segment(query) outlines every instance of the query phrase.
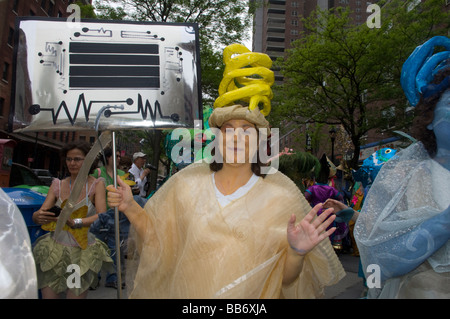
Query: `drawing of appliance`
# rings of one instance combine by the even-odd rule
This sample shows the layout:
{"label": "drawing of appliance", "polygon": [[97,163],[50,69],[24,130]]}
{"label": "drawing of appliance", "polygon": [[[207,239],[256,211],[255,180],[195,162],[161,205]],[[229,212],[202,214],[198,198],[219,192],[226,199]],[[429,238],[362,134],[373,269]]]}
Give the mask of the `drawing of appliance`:
{"label": "drawing of appliance", "polygon": [[[194,120],[200,118],[202,111],[200,93],[198,33],[195,24],[176,24],[140,23],[94,20],[88,20],[77,23],[68,22],[62,19],[31,17],[18,18],[16,26],[22,36],[21,46],[17,47],[15,69],[15,89],[14,117],[12,125],[16,131],[67,130],[84,130],[93,128],[99,111],[106,106],[120,106],[124,109],[111,111],[101,118],[100,129],[126,129],[194,127]],[[31,96],[31,101],[23,103],[24,95]],[[27,85],[22,84],[24,76],[28,77]]]}

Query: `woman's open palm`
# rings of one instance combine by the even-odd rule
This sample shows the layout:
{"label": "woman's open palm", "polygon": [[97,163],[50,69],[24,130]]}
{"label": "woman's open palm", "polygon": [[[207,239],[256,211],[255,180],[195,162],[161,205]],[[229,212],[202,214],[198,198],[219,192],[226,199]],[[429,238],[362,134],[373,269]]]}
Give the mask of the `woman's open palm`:
{"label": "woman's open palm", "polygon": [[335,227],[330,228],[327,232],[326,230],[336,217],[333,213],[333,209],[327,209],[317,217],[317,214],[323,206],[322,204],[318,204],[295,226],[296,216],[292,214],[287,227],[287,236],[288,242],[292,249],[301,255],[305,255],[323,240],[331,235],[335,231]]}

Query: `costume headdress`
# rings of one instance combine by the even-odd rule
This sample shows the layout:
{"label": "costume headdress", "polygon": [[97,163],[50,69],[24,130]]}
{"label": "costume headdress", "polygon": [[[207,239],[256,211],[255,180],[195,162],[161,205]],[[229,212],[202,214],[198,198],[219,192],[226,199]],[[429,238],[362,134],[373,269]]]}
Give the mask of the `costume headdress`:
{"label": "costume headdress", "polygon": [[[274,73],[269,69],[272,65],[272,61],[268,55],[261,53],[252,52],[244,46],[240,44],[232,44],[224,49],[223,59],[226,66],[224,71],[224,75],[219,87],[219,95],[214,104],[214,111],[209,120],[210,127],[219,127],[225,122],[232,119],[244,119],[256,125],[257,128],[269,128],[269,123],[265,118],[271,111],[270,100],[273,95],[271,90],[271,86],[274,82]],[[240,106],[239,101],[245,102],[249,107]],[[261,102],[263,105],[263,109],[258,108]]]}
{"label": "costume headdress", "polygon": [[[416,48],[403,65],[401,75],[401,84],[407,98],[412,106],[417,106],[421,96],[426,98],[444,91],[450,87],[450,76],[447,76],[444,80],[437,84],[430,84],[437,73],[445,68],[450,68],[450,38],[443,36],[435,36]],[[434,49],[438,46],[445,47],[445,51],[434,53]]]}

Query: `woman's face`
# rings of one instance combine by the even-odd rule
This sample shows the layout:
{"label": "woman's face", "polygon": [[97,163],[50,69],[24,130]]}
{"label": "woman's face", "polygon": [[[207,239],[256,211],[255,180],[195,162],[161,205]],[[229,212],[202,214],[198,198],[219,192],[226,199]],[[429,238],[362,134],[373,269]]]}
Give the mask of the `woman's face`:
{"label": "woman's face", "polygon": [[234,164],[251,163],[256,161],[256,155],[258,141],[257,136],[257,132],[255,125],[245,120],[233,119],[224,123],[220,129],[222,141],[222,146],[220,149],[222,155],[225,163],[230,164]]}
{"label": "woman's face", "polygon": [[443,152],[447,154],[450,152],[450,89],[447,89],[442,95],[439,101],[436,105],[434,112],[434,117],[432,122],[428,128],[433,130],[436,137],[437,146],[438,150],[438,154],[442,154]]}
{"label": "woman's face", "polygon": [[[113,167],[113,160],[114,160],[112,155],[108,157],[107,158],[107,164],[109,167]],[[120,152],[116,152],[116,166],[119,167],[119,163],[121,158]]]}
{"label": "woman's face", "polygon": [[77,175],[80,170],[85,158],[85,154],[79,149],[75,148],[76,149],[69,150],[66,155],[66,164],[71,175]]}

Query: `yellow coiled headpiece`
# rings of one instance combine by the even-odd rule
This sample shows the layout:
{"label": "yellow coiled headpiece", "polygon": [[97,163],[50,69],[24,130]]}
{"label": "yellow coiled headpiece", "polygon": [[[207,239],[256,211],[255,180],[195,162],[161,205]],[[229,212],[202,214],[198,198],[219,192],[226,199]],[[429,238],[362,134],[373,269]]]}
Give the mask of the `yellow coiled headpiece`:
{"label": "yellow coiled headpiece", "polygon": [[258,107],[261,102],[263,106],[261,112],[265,117],[270,113],[271,109],[270,101],[273,96],[271,88],[274,82],[274,73],[270,69],[272,61],[267,54],[252,52],[241,44],[233,44],[228,46],[224,49],[223,58],[225,65],[224,75],[219,87],[219,95],[214,104],[214,108],[222,107],[231,105],[236,101],[242,101],[248,103],[250,111]]}

